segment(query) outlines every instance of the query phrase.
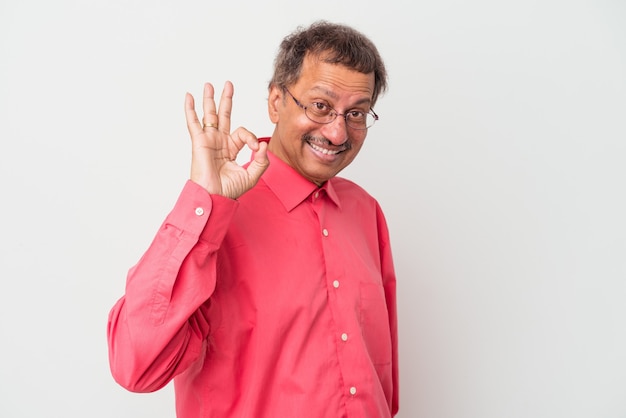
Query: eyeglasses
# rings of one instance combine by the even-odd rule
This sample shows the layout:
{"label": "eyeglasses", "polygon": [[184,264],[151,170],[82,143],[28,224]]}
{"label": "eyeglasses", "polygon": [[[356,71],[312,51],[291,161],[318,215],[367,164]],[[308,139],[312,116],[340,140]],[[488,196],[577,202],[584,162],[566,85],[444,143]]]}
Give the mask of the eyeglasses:
{"label": "eyeglasses", "polygon": [[312,121],[321,124],[328,124],[334,121],[339,116],[343,117],[347,126],[354,129],[361,130],[365,130],[371,127],[379,118],[372,108],[369,112],[365,112],[358,110],[353,110],[349,111],[344,114],[340,114],[327,104],[323,102],[314,102],[309,106],[305,106],[292,95],[290,91],[285,88],[284,90],[290,95],[296,104],[298,106],[304,110],[306,116]]}

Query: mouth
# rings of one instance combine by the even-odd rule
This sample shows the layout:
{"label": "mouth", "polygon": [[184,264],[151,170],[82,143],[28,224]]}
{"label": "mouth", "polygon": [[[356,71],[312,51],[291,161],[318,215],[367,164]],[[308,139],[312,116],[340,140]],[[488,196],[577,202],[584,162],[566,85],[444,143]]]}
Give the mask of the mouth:
{"label": "mouth", "polygon": [[349,141],[347,141],[342,144],[338,146],[333,145],[330,141],[324,138],[317,138],[310,135],[303,135],[303,141],[305,142],[315,151],[326,156],[334,156],[346,151],[350,149],[351,145]]}

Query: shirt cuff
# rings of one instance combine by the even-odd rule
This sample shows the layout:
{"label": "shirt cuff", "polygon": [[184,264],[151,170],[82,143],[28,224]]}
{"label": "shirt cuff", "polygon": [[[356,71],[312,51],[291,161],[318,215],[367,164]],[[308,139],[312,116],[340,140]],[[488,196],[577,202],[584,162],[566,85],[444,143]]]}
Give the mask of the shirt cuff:
{"label": "shirt cuff", "polygon": [[185,185],[173,209],[168,216],[166,222],[176,228],[210,243],[219,245],[224,237],[238,204],[236,200],[217,195],[211,195],[203,188],[189,179]]}

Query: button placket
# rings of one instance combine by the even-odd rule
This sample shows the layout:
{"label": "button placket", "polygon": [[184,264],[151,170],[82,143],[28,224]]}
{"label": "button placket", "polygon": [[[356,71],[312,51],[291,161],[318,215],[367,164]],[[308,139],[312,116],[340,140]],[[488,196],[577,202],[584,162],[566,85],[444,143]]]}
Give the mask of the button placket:
{"label": "button placket", "polygon": [[[313,195],[313,201],[314,209],[318,217],[322,237],[330,239],[330,232],[328,228],[324,226],[325,222],[324,211],[324,202],[321,200],[323,191],[316,191]],[[344,346],[346,351],[340,349],[341,356],[349,356],[350,351],[347,345],[350,339],[350,335],[346,332],[340,332],[336,338],[340,340],[339,344],[345,344]],[[349,386],[347,389],[349,396],[356,397],[357,390],[355,386]],[[340,279],[333,279],[329,284],[335,289],[340,289]],[[324,252],[328,246],[332,247],[333,243],[329,241],[323,241]],[[336,319],[341,330],[344,326],[340,325],[343,321],[340,314]],[[332,297],[332,301],[336,303],[341,296],[337,294]],[[332,273],[333,276],[337,277],[336,271]]]}

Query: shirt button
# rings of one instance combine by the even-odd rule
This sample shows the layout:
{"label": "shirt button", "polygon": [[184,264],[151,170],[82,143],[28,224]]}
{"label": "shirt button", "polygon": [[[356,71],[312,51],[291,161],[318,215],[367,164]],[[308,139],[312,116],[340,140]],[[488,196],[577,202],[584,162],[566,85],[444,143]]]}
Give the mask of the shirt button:
{"label": "shirt button", "polygon": [[333,286],[334,288],[338,288],[340,283],[339,282],[338,280],[334,280],[333,282]]}
{"label": "shirt button", "polygon": [[322,234],[326,237],[328,237],[329,233],[327,229],[323,229],[322,232]]}
{"label": "shirt button", "polygon": [[204,212],[203,208],[199,207],[195,209],[195,214],[199,216],[201,216],[205,213]]}
{"label": "shirt button", "polygon": [[319,198],[319,191],[317,191],[314,195],[315,198]]}
{"label": "shirt button", "polygon": [[354,396],[355,394],[356,396],[357,391],[356,387],[351,387],[349,390],[350,394]]}
{"label": "shirt button", "polygon": [[342,341],[344,341],[344,342],[348,340],[348,335],[345,333],[344,332],[341,336]]}

